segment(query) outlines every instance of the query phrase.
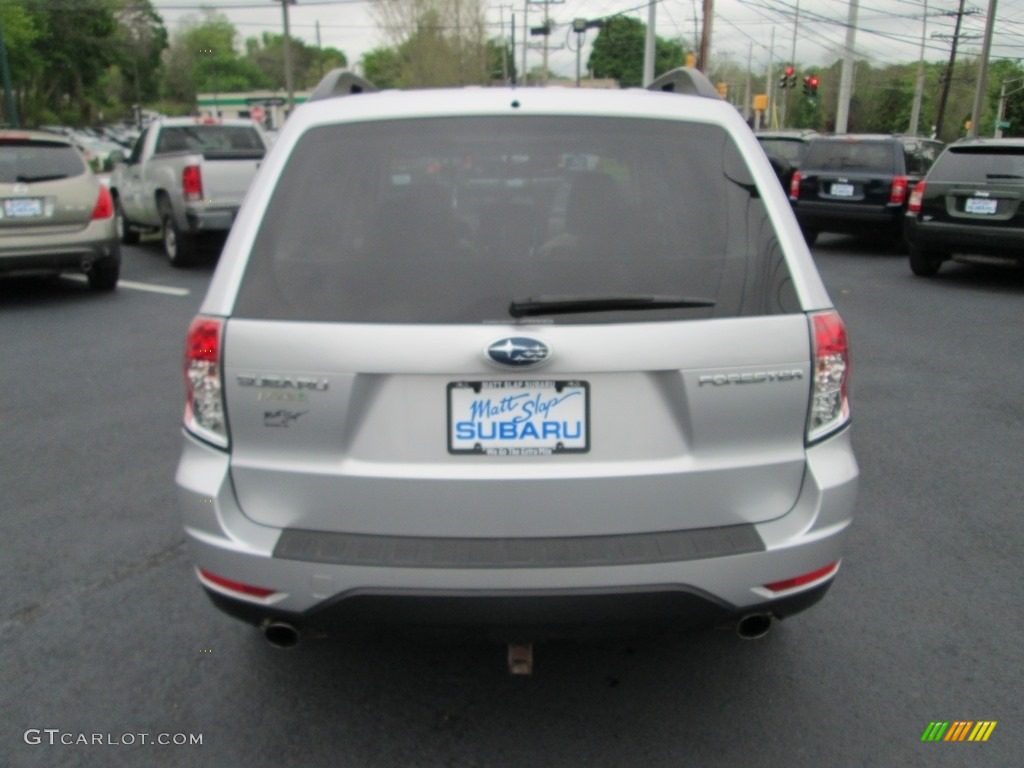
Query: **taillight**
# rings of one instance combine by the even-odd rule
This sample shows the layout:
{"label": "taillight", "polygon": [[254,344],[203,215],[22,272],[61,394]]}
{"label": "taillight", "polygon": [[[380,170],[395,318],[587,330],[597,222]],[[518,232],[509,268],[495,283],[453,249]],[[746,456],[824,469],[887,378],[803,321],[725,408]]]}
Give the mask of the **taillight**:
{"label": "taillight", "polygon": [[799,198],[801,181],[801,175],[800,171],[794,171],[794,172],[791,178],[789,194],[789,198],[792,200],[796,200]]}
{"label": "taillight", "polygon": [[191,202],[198,202],[203,200],[203,190],[200,166],[196,165],[189,165],[184,167],[182,174],[182,187],[185,200]]}
{"label": "taillight", "polygon": [[893,178],[891,186],[889,203],[893,205],[902,205],[907,198],[908,180],[906,176],[897,176]]}
{"label": "taillight", "polygon": [[921,181],[916,184],[911,192],[908,205],[908,213],[921,213],[923,197],[925,190],[925,181]]}
{"label": "taillight", "polygon": [[91,215],[92,220],[110,219],[113,215],[113,203],[111,194],[108,188],[104,185],[100,185],[97,200]]}
{"label": "taillight", "polygon": [[848,398],[848,383],[850,372],[850,361],[848,340],[845,327],[838,313],[834,309],[810,314],[812,350],[813,354],[812,384],[807,431],[807,442],[814,442],[832,433],[847,423],[850,417],[850,410]]}
{"label": "taillight", "polygon": [[197,436],[220,447],[228,447],[228,437],[223,398],[221,371],[221,351],[223,320],[198,316],[192,322],[187,333],[184,364],[184,371],[187,394],[184,421],[186,429]]}

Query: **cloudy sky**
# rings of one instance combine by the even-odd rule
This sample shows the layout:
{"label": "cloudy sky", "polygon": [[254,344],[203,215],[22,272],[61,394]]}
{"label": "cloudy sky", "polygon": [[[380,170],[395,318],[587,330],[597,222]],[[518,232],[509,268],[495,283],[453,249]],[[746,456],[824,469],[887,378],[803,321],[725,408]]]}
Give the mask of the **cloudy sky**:
{"label": "cloudy sky", "polygon": [[[849,9],[848,0],[715,0],[712,43],[713,59],[730,58],[745,65],[749,54],[754,71],[764,71],[772,49],[776,63],[791,58],[795,39],[796,61],[805,64],[822,64],[839,58],[845,39]],[[859,57],[877,66],[918,60],[925,20],[925,58],[930,61],[947,60],[959,0],[860,0],[855,45]],[[343,50],[353,64],[365,52],[385,42],[369,10],[373,0],[300,0],[289,8],[292,35],[314,45],[318,21],[322,44]],[[201,6],[214,8],[227,16],[243,38],[283,29],[280,0],[152,0],[172,34],[181,19],[198,14]],[[567,0],[549,5],[549,14],[556,27],[550,38],[550,68],[569,77],[575,69],[575,36],[569,32],[570,21],[578,17],[593,19],[621,13],[647,22],[647,6],[643,0]],[[692,50],[701,28],[702,0],[661,0],[657,5],[656,29],[660,37],[683,38]],[[998,0],[992,58],[1024,58],[1024,0]],[[967,1],[959,49],[966,56],[979,55],[989,0]],[[507,29],[514,11],[517,23],[517,62],[521,62],[524,0],[486,0],[493,37],[500,35],[502,16]],[[531,26],[538,24],[543,12],[543,4],[530,2],[528,9]],[[527,67],[540,65],[541,51],[530,48]],[[583,50],[584,67],[590,44],[597,32],[589,31]],[[774,29],[774,49],[770,45]]]}

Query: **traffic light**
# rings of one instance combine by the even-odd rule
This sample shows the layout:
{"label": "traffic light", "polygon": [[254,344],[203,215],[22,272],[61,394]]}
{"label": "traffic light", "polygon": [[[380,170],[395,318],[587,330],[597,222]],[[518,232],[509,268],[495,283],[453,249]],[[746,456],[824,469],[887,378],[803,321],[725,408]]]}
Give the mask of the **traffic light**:
{"label": "traffic light", "polygon": [[795,71],[791,66],[787,70],[789,82],[788,83],[789,87],[795,89],[796,85],[796,75]]}
{"label": "traffic light", "polygon": [[815,75],[810,75],[810,88],[811,92],[810,95],[812,98],[816,98],[818,89],[819,82],[819,78]]}
{"label": "traffic light", "polygon": [[794,67],[790,66],[786,67],[779,80],[779,88],[784,89],[788,87],[792,88],[795,84],[795,72]]}
{"label": "traffic light", "polygon": [[716,89],[721,98],[726,99],[728,95],[728,82],[717,82],[716,85]]}
{"label": "traffic light", "polygon": [[817,91],[819,83],[819,78],[815,75],[811,74],[804,77],[803,84],[803,92],[806,97],[811,98],[815,98],[817,95]]}

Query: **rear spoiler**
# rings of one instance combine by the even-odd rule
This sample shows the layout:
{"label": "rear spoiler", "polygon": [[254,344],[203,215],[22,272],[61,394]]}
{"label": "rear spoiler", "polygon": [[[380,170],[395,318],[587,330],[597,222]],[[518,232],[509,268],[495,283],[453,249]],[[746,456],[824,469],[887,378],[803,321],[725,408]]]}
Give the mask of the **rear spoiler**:
{"label": "rear spoiler", "polygon": [[647,90],[659,91],[721,99],[721,95],[707,77],[696,68],[681,67],[669,71],[654,80],[647,86]]}
{"label": "rear spoiler", "polygon": [[378,90],[371,82],[350,71],[339,68],[331,71],[324,76],[307,101],[314,101],[337,97],[373,92]]}

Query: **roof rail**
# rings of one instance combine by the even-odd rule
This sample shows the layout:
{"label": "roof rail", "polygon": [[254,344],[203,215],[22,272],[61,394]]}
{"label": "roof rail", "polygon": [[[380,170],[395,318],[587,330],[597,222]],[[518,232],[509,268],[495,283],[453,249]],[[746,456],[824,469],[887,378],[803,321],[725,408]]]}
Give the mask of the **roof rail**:
{"label": "roof rail", "polygon": [[378,90],[371,82],[347,70],[339,68],[327,73],[321,80],[307,101],[313,101],[368,92],[374,92]]}
{"label": "roof rail", "polygon": [[720,95],[714,86],[702,72],[695,68],[679,67],[663,74],[648,85],[647,90],[659,91],[721,99]]}

